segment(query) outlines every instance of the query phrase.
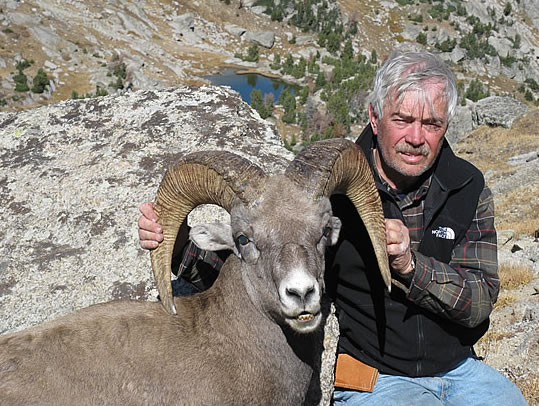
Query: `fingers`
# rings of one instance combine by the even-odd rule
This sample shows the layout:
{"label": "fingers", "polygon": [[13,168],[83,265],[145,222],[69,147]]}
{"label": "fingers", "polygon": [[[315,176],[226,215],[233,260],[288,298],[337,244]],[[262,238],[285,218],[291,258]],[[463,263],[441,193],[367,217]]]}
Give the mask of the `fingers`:
{"label": "fingers", "polygon": [[402,221],[398,219],[386,219],[386,240],[388,252],[389,255],[398,255],[403,253],[409,249],[410,241],[409,233],[408,228],[404,225]]}
{"label": "fingers", "polygon": [[138,207],[140,211],[144,217],[155,222],[157,222],[157,216],[154,210],[153,209],[153,202],[145,202]]}
{"label": "fingers", "polygon": [[164,239],[161,226],[157,222],[157,216],[153,209],[153,203],[148,202],[143,204],[138,208],[142,214],[138,220],[138,231],[140,246],[145,249],[155,249]]}
{"label": "fingers", "polygon": [[389,257],[391,267],[396,271],[402,273],[406,273],[411,271],[411,266],[412,258],[410,246],[410,237],[408,229],[400,219],[386,219],[386,236],[387,250]]}

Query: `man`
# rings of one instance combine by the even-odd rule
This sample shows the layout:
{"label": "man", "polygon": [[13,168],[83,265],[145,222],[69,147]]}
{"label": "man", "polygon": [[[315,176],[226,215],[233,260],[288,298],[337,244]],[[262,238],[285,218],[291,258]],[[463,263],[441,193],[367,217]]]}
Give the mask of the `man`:
{"label": "man", "polygon": [[[457,91],[452,73],[436,56],[424,53],[393,53],[377,72],[369,106],[369,125],[357,140],[370,162],[382,201],[386,220],[387,247],[394,285],[391,295],[386,291],[376,269],[376,261],[363,225],[347,199],[336,194],[332,200],[334,212],[343,222],[340,241],[327,255],[328,289],[336,304],[341,332],[339,343],[334,399],[335,405],[526,405],[525,400],[513,383],[475,357],[472,346],[488,329],[488,318],[499,293],[493,199],[481,173],[471,164],[455,156],[444,137],[457,103]],[[153,249],[162,238],[150,204],[144,204],[140,207],[144,215],[139,219],[141,246]]]}

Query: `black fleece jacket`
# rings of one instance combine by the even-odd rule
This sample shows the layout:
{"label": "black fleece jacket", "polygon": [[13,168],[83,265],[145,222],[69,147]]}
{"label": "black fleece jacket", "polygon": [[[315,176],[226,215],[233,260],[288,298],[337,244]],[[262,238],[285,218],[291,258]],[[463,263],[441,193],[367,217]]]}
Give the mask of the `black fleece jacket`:
{"label": "black fleece jacket", "polygon": [[[363,224],[349,200],[337,194],[332,199],[334,214],[342,219],[343,225],[339,242],[327,255],[328,264],[326,271],[328,291],[336,302],[341,332],[338,351],[347,353],[387,374],[411,376],[430,376],[450,370],[472,353],[472,346],[488,328],[488,319],[475,328],[468,328],[424,310],[406,298],[405,293],[393,286],[392,293],[388,293],[381,279],[373,249]],[[453,247],[462,240],[475,214],[478,200],[484,186],[483,176],[474,166],[455,156],[445,140],[441,152],[433,168],[433,178],[425,200],[424,217],[425,232],[418,251],[445,263],[450,261]],[[386,218],[402,218],[402,214],[396,203],[377,179]],[[369,125],[356,141],[371,161],[371,150],[376,140]],[[455,240],[435,238],[433,231],[441,226],[450,226],[455,232]]]}

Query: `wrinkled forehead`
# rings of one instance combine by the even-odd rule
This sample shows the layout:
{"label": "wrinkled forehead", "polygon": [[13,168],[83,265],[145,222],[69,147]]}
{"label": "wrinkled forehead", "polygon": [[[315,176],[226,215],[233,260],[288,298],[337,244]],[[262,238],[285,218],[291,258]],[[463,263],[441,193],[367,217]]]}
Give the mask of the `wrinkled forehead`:
{"label": "wrinkled forehead", "polygon": [[419,84],[415,84],[408,86],[399,86],[392,89],[388,94],[387,98],[388,103],[384,105],[385,114],[392,114],[397,113],[405,116],[426,117],[445,122],[448,116],[448,98],[445,83],[438,81],[426,81]]}

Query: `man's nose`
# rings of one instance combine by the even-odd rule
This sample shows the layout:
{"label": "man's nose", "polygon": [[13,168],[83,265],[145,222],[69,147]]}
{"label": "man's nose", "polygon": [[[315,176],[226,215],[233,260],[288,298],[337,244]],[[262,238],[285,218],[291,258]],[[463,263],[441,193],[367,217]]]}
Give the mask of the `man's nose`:
{"label": "man's nose", "polygon": [[425,139],[424,134],[424,130],[421,122],[417,121],[412,123],[409,127],[405,138],[406,142],[414,146],[419,146],[425,143]]}

